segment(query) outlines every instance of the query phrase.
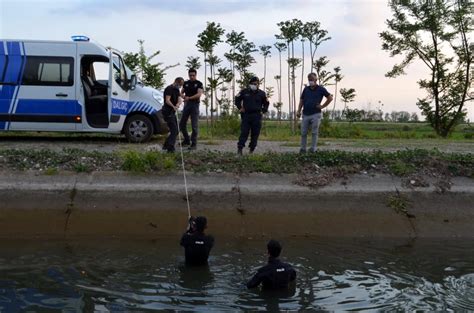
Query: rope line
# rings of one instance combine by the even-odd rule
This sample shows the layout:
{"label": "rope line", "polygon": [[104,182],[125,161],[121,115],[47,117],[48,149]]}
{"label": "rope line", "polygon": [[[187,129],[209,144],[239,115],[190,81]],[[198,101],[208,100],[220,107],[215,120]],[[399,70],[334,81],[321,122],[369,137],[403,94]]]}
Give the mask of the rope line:
{"label": "rope line", "polygon": [[188,220],[191,216],[190,209],[189,195],[188,194],[187,180],[185,167],[183,150],[180,132],[178,116],[177,111],[175,115],[177,124],[178,132],[178,137],[180,149],[181,158],[182,168],[184,181],[186,200],[187,204],[188,216]]}

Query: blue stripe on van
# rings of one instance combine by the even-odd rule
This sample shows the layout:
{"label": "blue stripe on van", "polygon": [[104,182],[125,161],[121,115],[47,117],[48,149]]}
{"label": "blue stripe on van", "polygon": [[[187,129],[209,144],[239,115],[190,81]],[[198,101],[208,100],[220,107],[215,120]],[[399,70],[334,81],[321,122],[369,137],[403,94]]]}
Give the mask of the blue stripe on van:
{"label": "blue stripe on van", "polygon": [[3,82],[3,75],[6,64],[6,57],[4,48],[4,44],[3,41],[0,41],[0,82]]}
{"label": "blue stripe on van", "polygon": [[20,42],[7,42],[8,58],[8,65],[3,82],[6,83],[16,84],[19,82],[20,74],[22,68],[23,58],[21,54],[20,47]]}
{"label": "blue stripe on van", "polygon": [[[14,41],[7,41],[6,44],[7,50],[4,49],[4,41],[0,42],[1,47],[0,54],[3,55],[3,59],[5,59],[5,55],[8,55],[8,63],[2,83],[9,83],[6,85],[2,85],[0,92],[0,113],[10,113],[12,110],[16,99],[15,98],[18,91],[22,72],[24,68],[25,58],[21,53],[20,42]],[[2,122],[0,125],[0,129],[4,130],[9,127],[9,122]]]}
{"label": "blue stripe on van", "polygon": [[32,99],[20,99],[17,106],[16,110],[13,114],[37,114],[60,115],[80,115],[82,111],[81,104],[76,100],[52,100],[44,99],[46,100]]}

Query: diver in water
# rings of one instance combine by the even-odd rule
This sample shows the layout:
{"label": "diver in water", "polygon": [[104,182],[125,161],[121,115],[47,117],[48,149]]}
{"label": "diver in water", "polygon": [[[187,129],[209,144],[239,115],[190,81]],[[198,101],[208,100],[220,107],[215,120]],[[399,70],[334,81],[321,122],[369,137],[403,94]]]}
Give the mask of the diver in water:
{"label": "diver in water", "polygon": [[290,282],[295,281],[296,277],[296,272],[291,265],[281,262],[278,258],[281,252],[282,248],[279,242],[275,240],[270,240],[267,245],[268,259],[268,264],[260,268],[250,281],[246,284],[248,289],[258,287],[261,283],[264,290],[274,290],[287,289]]}
{"label": "diver in water", "polygon": [[195,217],[190,217],[187,230],[183,235],[179,244],[184,247],[185,251],[185,261],[187,265],[206,265],[208,261],[209,254],[214,244],[214,239],[211,235],[206,235],[204,232],[207,227],[207,221],[206,217],[202,216]]}

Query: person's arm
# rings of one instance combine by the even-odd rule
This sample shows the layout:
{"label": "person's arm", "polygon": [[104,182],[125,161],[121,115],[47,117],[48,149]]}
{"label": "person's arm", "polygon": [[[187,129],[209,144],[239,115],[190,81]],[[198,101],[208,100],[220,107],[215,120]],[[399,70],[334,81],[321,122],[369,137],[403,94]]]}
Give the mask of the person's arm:
{"label": "person's arm", "polygon": [[185,101],[194,100],[199,100],[203,93],[203,89],[200,88],[198,89],[196,94],[190,97],[184,97]]}
{"label": "person's arm", "polygon": [[181,246],[186,247],[187,245],[187,239],[189,235],[187,234],[189,233],[184,233],[181,238],[180,243]]}
{"label": "person's arm", "polygon": [[242,96],[242,92],[243,91],[239,92],[235,98],[235,103],[234,101],[235,106],[239,109],[239,111],[243,113],[244,111],[245,113],[245,109],[242,104],[243,97]]}
{"label": "person's arm", "polygon": [[265,93],[264,92],[263,104],[263,108],[262,112],[265,113],[267,113],[268,112],[269,102],[267,97]]}
{"label": "person's arm", "polygon": [[301,117],[301,112],[303,105],[303,99],[301,98],[299,102],[297,113],[297,116],[298,118]]}
{"label": "person's arm", "polygon": [[301,111],[303,106],[304,97],[305,89],[303,89],[303,91],[301,95],[298,107],[297,114],[298,119],[301,115]]}
{"label": "person's arm", "polygon": [[291,267],[290,278],[290,282],[294,281],[296,278],[296,271],[292,268]]}
{"label": "person's arm", "polygon": [[330,93],[327,97],[326,95],[326,100],[324,104],[322,106],[321,104],[321,109],[323,109],[327,107],[331,102],[333,99],[333,97]]}
{"label": "person's arm", "polygon": [[175,110],[179,109],[178,108],[178,106],[173,105],[170,99],[171,99],[171,96],[169,95],[165,95],[165,104],[167,104],[167,105],[172,107]]}
{"label": "person's arm", "polygon": [[333,99],[333,97],[324,87],[324,97],[326,97],[326,101],[321,105],[320,104],[320,109],[323,109],[328,106]]}
{"label": "person's arm", "polygon": [[260,284],[263,280],[263,276],[260,270],[252,277],[252,279],[248,281],[246,285],[248,289],[254,288],[259,286]]}

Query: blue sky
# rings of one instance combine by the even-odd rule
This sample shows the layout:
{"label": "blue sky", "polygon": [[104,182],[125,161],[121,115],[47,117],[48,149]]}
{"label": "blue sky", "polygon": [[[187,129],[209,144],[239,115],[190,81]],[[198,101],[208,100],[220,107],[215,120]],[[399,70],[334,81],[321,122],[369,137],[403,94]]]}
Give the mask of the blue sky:
{"label": "blue sky", "polygon": [[[315,0],[262,0],[258,1],[210,0],[177,1],[165,0],[54,0],[0,0],[0,38],[68,40],[72,34],[84,34],[106,46],[111,46],[122,51],[137,51],[137,39],[144,39],[147,52],[162,51],[156,60],[165,64],[182,64],[168,72],[167,79],[169,83],[175,76],[186,76],[184,65],[188,56],[200,56],[195,46],[198,34],[205,28],[207,21],[219,22],[228,33],[232,30],[245,32],[247,38],[258,45],[265,44],[272,45],[279,30],[276,24],[281,21],[298,18],[305,22],[317,20],[328,30],[332,39],[321,46],[317,56],[326,55],[331,61],[329,67],[341,66],[344,77],[340,87],[355,88],[357,94],[356,101],[350,106],[362,109],[376,109],[380,100],[384,111],[401,110],[419,112],[415,101],[424,94],[415,83],[427,73],[420,63],[412,64],[405,76],[395,79],[383,77],[395,62],[386,52],[382,51],[378,33],[385,29],[385,20],[391,16],[386,0],[335,0],[331,1]],[[267,61],[267,83],[274,85],[273,77],[278,73],[277,50],[272,50],[272,58]],[[259,76],[263,76],[263,62],[259,54],[255,54],[257,62],[251,70]],[[216,50],[221,57],[228,48],[223,42]],[[471,105],[469,117],[474,120],[474,110]],[[338,102],[337,108],[342,108],[342,103]],[[198,75],[203,76],[202,70]]]}

